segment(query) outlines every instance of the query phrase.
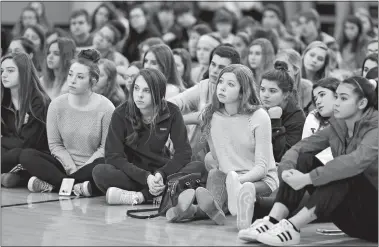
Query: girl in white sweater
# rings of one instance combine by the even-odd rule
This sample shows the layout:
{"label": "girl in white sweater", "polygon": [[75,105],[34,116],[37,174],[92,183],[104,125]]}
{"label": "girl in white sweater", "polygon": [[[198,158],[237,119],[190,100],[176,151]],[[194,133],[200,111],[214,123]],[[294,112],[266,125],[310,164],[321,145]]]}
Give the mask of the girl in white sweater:
{"label": "girl in white sweater", "polygon": [[[206,107],[202,115],[203,119],[202,126],[204,140],[207,140],[211,150],[211,157],[216,165],[209,173],[206,188],[200,188],[183,192],[179,199],[178,206],[168,211],[166,216],[169,221],[177,221],[184,218],[190,218],[194,216],[207,216],[218,224],[224,224],[225,215],[228,211],[233,215],[237,215],[237,197],[243,183],[252,182],[258,195],[270,195],[278,186],[278,181],[271,141],[271,122],[268,114],[262,107],[253,79],[253,75],[250,69],[242,65],[235,64],[229,66],[222,70],[218,78],[215,94],[213,96],[212,103]],[[237,220],[237,225],[243,224],[247,212],[241,212]],[[191,205],[195,197],[198,203],[197,207]]]}

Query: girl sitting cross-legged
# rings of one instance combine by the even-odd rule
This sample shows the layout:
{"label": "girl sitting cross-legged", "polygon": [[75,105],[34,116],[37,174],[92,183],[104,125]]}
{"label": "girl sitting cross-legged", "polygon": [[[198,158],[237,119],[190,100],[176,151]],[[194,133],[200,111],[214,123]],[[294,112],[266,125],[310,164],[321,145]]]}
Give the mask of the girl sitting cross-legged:
{"label": "girl sitting cross-legged", "polygon": [[103,96],[93,92],[92,89],[99,79],[100,72],[97,62],[100,58],[100,54],[95,50],[92,49],[88,50],[83,50],[78,54],[78,58],[71,65],[67,79],[69,93],[60,96],[53,100],[49,107],[47,115],[47,137],[51,155],[36,150],[30,149],[23,150],[20,156],[20,162],[25,169],[33,176],[28,183],[28,189],[33,192],[43,192],[58,191],[64,178],[75,178],[74,192],[76,195],[89,196],[100,193],[93,184],[92,177],[92,170],[98,163],[104,163],[104,147],[109,125],[114,108],[113,104],[109,100]]}
{"label": "girl sitting cross-legged", "polygon": [[38,79],[37,72],[29,55],[21,52],[22,53],[12,53],[1,58],[1,137],[1,184],[6,187],[14,187],[22,184],[26,185],[29,176],[27,172],[22,171],[17,168],[20,163],[20,157],[22,149],[31,148],[44,152],[48,152],[48,147],[46,131],[46,120],[47,110],[50,103],[50,100],[40,84]]}
{"label": "girl sitting cross-legged", "polygon": [[[107,163],[99,165],[93,170],[93,179],[100,190],[106,194],[106,203],[111,204],[132,204],[151,203],[155,197],[159,196],[163,191],[169,175],[179,172],[188,173],[199,173],[203,175],[202,181],[206,182],[206,171],[203,162],[190,162],[192,153],[182,115],[177,106],[165,100],[167,81],[163,73],[156,69],[151,68],[147,69],[141,69],[133,81],[131,88],[131,93],[128,101],[120,105],[113,114],[105,147],[105,158]],[[175,152],[172,157],[165,144],[171,138]]]}
{"label": "girl sitting cross-legged", "polygon": [[[349,236],[376,242],[378,241],[378,123],[378,113],[377,109],[378,99],[373,85],[366,78],[356,76],[344,80],[338,87],[336,91],[337,98],[334,103],[334,115],[329,119],[330,125],[296,144],[284,155],[280,163],[278,172],[281,181],[274,205],[268,216],[258,219],[247,229],[240,231],[239,238],[250,241],[256,241],[273,246],[292,246],[300,243],[300,229],[315,220],[328,215],[336,226]],[[325,164],[304,158],[309,157],[309,153],[316,154],[328,147],[331,148],[334,158]],[[298,213],[287,220],[287,216],[297,208],[306,190],[311,194],[305,205]]]}
{"label": "girl sitting cross-legged", "polygon": [[[237,215],[237,227],[241,229],[245,223],[249,224],[249,217],[246,212],[237,207],[237,197],[242,185],[247,182],[251,182],[258,195],[269,196],[278,186],[278,182],[271,141],[271,125],[269,116],[262,106],[253,78],[253,74],[249,68],[243,65],[230,65],[222,70],[217,81],[216,91],[213,95],[212,103],[206,107],[202,115],[203,121],[202,126],[203,136],[208,142],[211,150],[211,154],[215,167],[209,171],[206,188],[199,188],[195,191],[192,189],[184,191],[179,197],[178,205],[167,212],[166,217],[169,221],[175,222],[186,219],[209,217],[218,224],[224,224],[225,215],[228,211],[233,215]],[[195,197],[198,205],[192,205]]]}
{"label": "girl sitting cross-legged", "polygon": [[[316,107],[316,109],[310,112],[306,118],[302,135],[302,139],[306,138],[329,126],[329,120],[333,115],[333,106],[336,99],[336,90],[340,82],[338,79],[330,77],[319,80],[316,84],[313,85],[313,98],[312,100]],[[274,205],[276,195],[272,195],[268,197],[256,196],[255,203],[249,204],[251,200],[242,200],[238,199],[239,207],[244,208],[249,208],[250,212],[250,215],[253,215],[252,222],[267,215]],[[332,151],[331,151],[330,147],[317,154],[310,153],[302,156],[305,159],[310,159],[318,164],[324,164],[333,159]],[[251,191],[251,185],[245,183],[241,189],[241,195],[245,195],[244,191]],[[302,203],[299,207],[302,206],[309,196],[309,195],[305,193]],[[317,219],[322,222],[331,221],[328,217]],[[291,215],[295,215],[296,211],[291,213]]]}

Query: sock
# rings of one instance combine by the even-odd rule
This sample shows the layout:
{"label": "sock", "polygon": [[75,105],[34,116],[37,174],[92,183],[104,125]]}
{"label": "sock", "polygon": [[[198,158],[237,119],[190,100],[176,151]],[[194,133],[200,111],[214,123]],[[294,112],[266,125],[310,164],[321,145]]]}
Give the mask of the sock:
{"label": "sock", "polygon": [[274,224],[276,224],[280,222],[274,218],[270,216],[269,217],[269,221]]}
{"label": "sock", "polygon": [[288,223],[289,221],[295,230],[296,231],[300,233],[300,230],[297,229],[293,223],[289,220],[288,219]]}

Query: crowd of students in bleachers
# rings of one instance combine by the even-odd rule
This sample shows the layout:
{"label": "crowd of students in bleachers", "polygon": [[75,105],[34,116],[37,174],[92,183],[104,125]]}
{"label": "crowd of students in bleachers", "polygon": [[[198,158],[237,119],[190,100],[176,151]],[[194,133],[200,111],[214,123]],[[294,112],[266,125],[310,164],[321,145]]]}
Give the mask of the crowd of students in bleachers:
{"label": "crowd of students in bleachers", "polygon": [[167,211],[166,218],[170,223],[208,218],[220,225],[225,223],[226,214],[236,215],[240,239],[278,246],[294,245],[300,243],[300,229],[314,220],[326,218],[350,236],[377,242],[378,94],[378,33],[366,10],[359,10],[343,22],[342,35],[336,39],[321,31],[319,14],[313,9],[306,10],[284,23],[283,12],[275,5],[266,5],[263,9],[251,7],[248,11],[241,6],[221,1],[215,11],[208,10],[206,1],[197,3],[203,10],[197,18],[192,2],[162,2],[148,9],[150,3],[125,3],[124,10],[116,3],[100,3],[91,16],[85,9],[75,10],[69,18],[69,32],[53,26],[47,19],[43,2],[31,2],[23,11],[11,34],[2,39],[1,78],[1,185],[7,187],[26,187],[32,192],[58,192],[64,178],[75,178],[73,194],[86,197],[104,195],[108,204],[135,204],[150,203],[164,191],[168,176],[178,172],[201,173],[202,187],[186,190],[179,197],[178,205]]}

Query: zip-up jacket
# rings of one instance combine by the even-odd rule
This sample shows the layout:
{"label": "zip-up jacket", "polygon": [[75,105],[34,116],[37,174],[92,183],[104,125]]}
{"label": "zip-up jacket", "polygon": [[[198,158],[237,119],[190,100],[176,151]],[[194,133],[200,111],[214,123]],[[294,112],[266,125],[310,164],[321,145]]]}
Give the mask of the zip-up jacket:
{"label": "zip-up jacket", "polygon": [[360,120],[355,123],[353,135],[351,138],[348,138],[348,130],[345,121],[334,117],[330,118],[330,125],[324,129],[319,131],[311,136],[300,141],[285,154],[282,159],[279,166],[280,173],[284,170],[295,169],[297,160],[300,153],[317,153],[328,147],[331,148],[334,159],[328,162],[323,166],[317,168],[310,172],[310,175],[313,185],[320,186],[331,182],[348,178],[363,173],[376,189],[378,189],[378,111],[372,108],[367,110]]}
{"label": "zip-up jacket", "polygon": [[32,98],[31,106],[36,117],[44,121],[44,123],[34,117],[30,111],[27,112],[24,122],[19,133],[17,131],[16,126],[17,112],[12,105],[9,91],[8,93],[4,93],[4,98],[1,107],[1,136],[2,134],[1,143],[2,148],[9,150],[16,148],[32,148],[41,151],[45,151],[49,152],[46,129],[46,119],[48,106],[44,106],[42,99],[35,95]]}
{"label": "zip-up jacket", "polygon": [[[127,102],[116,108],[112,116],[105,147],[105,155],[106,163],[112,165],[121,170],[131,178],[140,184],[147,185],[147,177],[156,172],[160,172],[165,180],[170,175],[177,172],[190,162],[192,153],[182,115],[178,107],[172,103],[167,102],[167,107],[158,114],[155,131],[150,135],[150,130],[147,126],[140,132],[137,143],[130,145],[126,142],[126,137],[133,133],[132,123],[128,113]],[[166,144],[169,137],[172,141],[175,152],[171,159]]]}

